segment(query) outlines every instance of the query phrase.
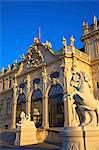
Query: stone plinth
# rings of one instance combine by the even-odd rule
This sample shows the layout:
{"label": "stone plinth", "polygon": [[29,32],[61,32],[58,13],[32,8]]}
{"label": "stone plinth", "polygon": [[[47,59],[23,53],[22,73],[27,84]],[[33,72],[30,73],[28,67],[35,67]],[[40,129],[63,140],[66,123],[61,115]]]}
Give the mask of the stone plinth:
{"label": "stone plinth", "polygon": [[72,127],[68,128],[65,128],[62,132],[61,130],[60,134],[62,138],[62,150],[99,150],[99,128],[97,127],[98,128],[86,127],[87,128],[83,127]]}
{"label": "stone plinth", "polygon": [[33,121],[28,121],[30,122],[26,122],[21,125],[21,126],[16,129],[16,138],[14,144],[18,146],[29,145],[33,144],[37,144],[38,142],[37,143],[36,132],[37,130],[35,126]]}

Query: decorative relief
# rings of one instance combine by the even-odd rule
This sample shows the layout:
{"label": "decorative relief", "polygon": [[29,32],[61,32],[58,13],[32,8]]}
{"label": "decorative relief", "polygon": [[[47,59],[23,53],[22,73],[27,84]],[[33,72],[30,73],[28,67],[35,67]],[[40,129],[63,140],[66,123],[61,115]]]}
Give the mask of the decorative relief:
{"label": "decorative relief", "polygon": [[29,48],[27,55],[27,68],[34,67],[35,68],[40,64],[43,62],[44,62],[44,58],[41,52],[38,48],[37,45],[33,45],[33,46]]}
{"label": "decorative relief", "polygon": [[62,150],[79,150],[79,144],[74,142],[69,142],[65,141],[67,142],[64,141],[62,145]]}

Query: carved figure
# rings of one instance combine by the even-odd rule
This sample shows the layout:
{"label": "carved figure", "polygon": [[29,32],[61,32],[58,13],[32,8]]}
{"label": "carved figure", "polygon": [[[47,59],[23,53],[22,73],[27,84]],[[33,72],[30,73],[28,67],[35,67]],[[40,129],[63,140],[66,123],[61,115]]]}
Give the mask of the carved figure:
{"label": "carved figure", "polygon": [[34,43],[40,43],[38,39],[39,38],[34,37]]}
{"label": "carved figure", "polygon": [[8,66],[8,71],[12,70],[11,69],[10,63]]}
{"label": "carved figure", "polygon": [[62,41],[64,42],[62,42],[64,47],[68,46],[67,45],[66,38],[64,38],[64,36]]}
{"label": "carved figure", "polygon": [[97,19],[95,15],[93,19],[94,25],[94,29],[97,29]]}
{"label": "carved figure", "polygon": [[[90,89],[90,84],[89,86],[88,78],[86,74],[81,72],[80,73],[76,72],[77,73],[73,73],[70,85],[74,87],[76,91],[70,95],[70,97],[73,102],[74,105],[75,103],[77,108],[78,108],[80,120],[81,125],[86,125],[91,123],[93,120],[96,121],[96,125],[98,125],[99,127],[99,101],[95,99],[93,94]],[[88,123],[88,115],[90,119]],[[95,117],[96,119],[96,120],[94,119]],[[76,111],[77,113],[77,110]],[[87,124],[86,123],[87,121]]]}
{"label": "carved figure", "polygon": [[71,41],[70,45],[73,46],[74,46],[75,38],[74,40],[73,34],[70,38],[70,43]]}
{"label": "carved figure", "polygon": [[83,22],[83,28],[84,34],[87,34],[88,32],[88,22]]}
{"label": "carved figure", "polygon": [[44,48],[50,48],[51,50],[52,46],[51,42],[47,41],[44,43],[42,44],[46,47]]}
{"label": "carved figure", "polygon": [[4,72],[4,67],[2,67],[2,71],[1,69],[2,75]]}
{"label": "carved figure", "polygon": [[24,54],[20,55],[21,59],[24,61],[26,58]]}
{"label": "carved figure", "polygon": [[18,124],[17,122],[17,125],[18,127],[22,125],[26,120],[25,113],[22,111],[20,115],[21,120],[20,120]]}

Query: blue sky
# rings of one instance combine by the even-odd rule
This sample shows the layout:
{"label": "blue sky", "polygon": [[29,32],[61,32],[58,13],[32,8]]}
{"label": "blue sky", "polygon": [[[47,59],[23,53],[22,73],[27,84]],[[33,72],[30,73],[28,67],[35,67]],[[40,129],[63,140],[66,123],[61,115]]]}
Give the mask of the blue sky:
{"label": "blue sky", "polygon": [[62,46],[62,37],[65,36],[67,40],[68,46],[69,44],[69,39],[71,35],[75,35],[74,36],[76,40],[75,45],[77,48],[81,48],[83,45],[80,40],[80,38],[82,34],[82,22],[87,20],[90,25],[92,23],[93,15],[95,15],[99,18],[99,2],[97,1],[44,1],[13,1],[2,0],[0,6],[0,21],[1,19],[0,30],[1,35],[0,38],[0,69],[3,65],[6,68],[8,64],[12,64],[15,59],[20,59],[19,54],[20,56],[23,52],[25,54],[27,51],[28,47],[32,44],[33,40],[33,38],[38,36],[38,31],[39,25],[41,28],[41,42],[46,42],[44,41],[49,40],[52,44],[55,51],[61,48]]}

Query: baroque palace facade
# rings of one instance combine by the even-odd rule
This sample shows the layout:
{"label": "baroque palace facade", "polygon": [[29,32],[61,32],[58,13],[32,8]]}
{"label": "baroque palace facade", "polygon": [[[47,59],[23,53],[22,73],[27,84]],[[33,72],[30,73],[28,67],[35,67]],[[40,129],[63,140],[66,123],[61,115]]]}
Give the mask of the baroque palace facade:
{"label": "baroque palace facade", "polygon": [[55,52],[52,50],[50,42],[46,41],[46,43],[40,43],[38,39],[34,37],[34,42],[28,49],[26,56],[22,54],[22,60],[19,64],[17,61],[6,69],[2,68],[0,75],[0,130],[7,129],[16,129],[16,124],[20,119],[20,115],[21,111],[25,111],[26,115],[31,115],[31,119],[35,122],[37,128],[44,127],[42,128],[58,127],[62,127],[70,125],[70,118],[71,120],[69,109],[70,106],[68,101],[64,101],[64,94],[73,92],[74,88],[70,86],[70,82],[73,72],[76,71],[83,72],[87,74],[91,84],[91,89],[96,99],[99,99],[99,22],[95,16],[94,16],[92,25],[88,26],[88,23],[83,22],[83,35],[80,40],[84,43],[84,47],[80,50],[75,48],[74,44],[75,40],[72,35],[70,39],[70,44],[71,45],[67,46],[66,40],[63,36],[63,47],[59,51]]}

